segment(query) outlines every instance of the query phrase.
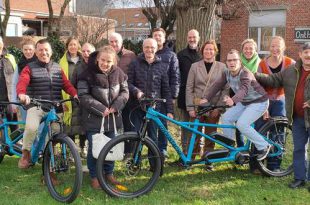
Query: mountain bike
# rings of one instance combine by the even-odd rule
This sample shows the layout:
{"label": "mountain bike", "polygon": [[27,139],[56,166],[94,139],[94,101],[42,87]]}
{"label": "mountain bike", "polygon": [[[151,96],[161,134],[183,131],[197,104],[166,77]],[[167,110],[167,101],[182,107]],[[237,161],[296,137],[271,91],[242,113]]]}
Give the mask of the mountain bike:
{"label": "mountain bike", "polygon": [[[146,134],[147,123],[151,120],[154,121],[159,128],[164,134],[174,149],[178,154],[184,166],[190,166],[196,164],[211,164],[221,162],[234,162],[238,164],[245,164],[249,162],[250,156],[254,149],[254,146],[248,139],[243,147],[235,147],[235,141],[223,135],[220,131],[221,128],[237,129],[232,125],[202,123],[198,120],[204,115],[210,111],[219,108],[227,108],[227,106],[203,105],[199,106],[196,112],[197,116],[193,122],[181,122],[162,114],[155,110],[156,104],[166,101],[162,99],[151,99],[145,98],[140,101],[141,109],[147,104],[146,116],[143,120],[143,123],[139,132],[125,133],[114,138],[105,145],[98,158],[97,165],[97,175],[101,186],[110,196],[129,198],[137,197],[146,193],[152,189],[159,177],[162,171],[162,157],[157,146]],[[262,136],[272,147],[266,159],[261,161],[257,161],[259,168],[265,175],[279,177],[288,175],[293,172],[292,163],[293,143],[290,126],[287,119],[283,117],[278,117],[269,119],[259,131]],[[115,161],[114,175],[120,184],[115,185],[110,183],[105,179],[103,165],[108,154],[113,152],[115,146],[120,146],[120,144],[129,144],[130,149],[124,150],[124,159]],[[188,147],[187,154],[184,154],[176,141],[162,123],[160,117],[191,132],[192,136]],[[213,151],[207,152],[197,160],[192,159],[195,142],[199,135],[215,143],[217,148]],[[269,159],[275,158],[280,159],[280,169],[272,169],[268,164]],[[202,133],[200,127],[216,127],[218,131],[208,134]]]}
{"label": "mountain bike", "polygon": [[[80,157],[74,143],[67,135],[63,133],[63,126],[56,112],[56,108],[57,108],[67,101],[73,101],[70,99],[59,101],[53,101],[38,99],[31,99],[31,104],[38,108],[42,108],[46,113],[40,122],[44,124],[42,132],[40,132],[37,145],[32,147],[31,152],[31,164],[33,165],[38,161],[41,148],[44,147],[42,168],[44,181],[52,197],[56,200],[62,202],[70,203],[74,201],[78,195],[80,191],[82,183],[82,165]],[[60,132],[54,132],[52,129],[52,123],[56,123],[60,128]],[[10,140],[6,134],[5,137],[4,146],[11,145],[5,142]],[[22,137],[19,135],[18,139]]]}

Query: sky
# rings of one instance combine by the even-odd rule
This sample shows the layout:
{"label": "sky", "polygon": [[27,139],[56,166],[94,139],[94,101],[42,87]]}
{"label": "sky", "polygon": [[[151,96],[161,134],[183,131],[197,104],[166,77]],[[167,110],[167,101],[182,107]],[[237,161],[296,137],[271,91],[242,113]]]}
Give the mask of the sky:
{"label": "sky", "polygon": [[114,0],[115,7],[118,8],[123,8],[123,6],[127,8],[129,8],[140,7],[141,5],[140,0],[116,0],[115,2]]}

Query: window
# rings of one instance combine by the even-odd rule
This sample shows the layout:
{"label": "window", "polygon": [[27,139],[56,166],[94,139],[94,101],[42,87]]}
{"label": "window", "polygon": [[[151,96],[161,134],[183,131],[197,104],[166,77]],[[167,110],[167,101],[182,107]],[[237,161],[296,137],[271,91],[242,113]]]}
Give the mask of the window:
{"label": "window", "polygon": [[249,38],[253,38],[257,43],[258,47],[258,52],[260,55],[264,55],[269,54],[269,45],[271,37],[277,35],[282,36],[284,39],[285,37],[286,12],[283,10],[274,10],[270,11],[260,11],[254,12],[250,14],[249,23]]}
{"label": "window", "polygon": [[137,23],[137,26],[140,27],[142,26],[142,23]]}
{"label": "window", "polygon": [[18,36],[18,25],[14,23],[8,23],[7,25],[6,36]]}
{"label": "window", "polygon": [[134,23],[130,23],[129,26],[129,27],[133,27],[134,25]]}
{"label": "window", "polygon": [[120,26],[125,27],[126,27],[126,24],[123,24]]}
{"label": "window", "polygon": [[69,5],[69,12],[72,13],[76,13],[76,0],[72,0],[70,1],[68,7]]}
{"label": "window", "polygon": [[135,14],[134,17],[136,18],[140,16],[140,14]]}
{"label": "window", "polygon": [[149,27],[149,23],[145,23],[145,27]]}

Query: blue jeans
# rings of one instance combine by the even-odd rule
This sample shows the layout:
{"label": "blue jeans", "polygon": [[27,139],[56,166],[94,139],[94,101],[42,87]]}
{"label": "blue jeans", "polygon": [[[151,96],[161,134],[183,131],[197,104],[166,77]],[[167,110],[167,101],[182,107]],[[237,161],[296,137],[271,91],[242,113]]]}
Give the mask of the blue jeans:
{"label": "blue jeans", "polygon": [[[97,159],[93,157],[92,152],[92,135],[100,132],[87,131],[86,134],[87,138],[89,143],[88,143],[87,162],[87,166],[89,170],[90,177],[92,178],[96,178],[96,165]],[[105,174],[112,174],[113,172],[114,166],[114,162],[108,162],[104,163],[104,168]],[[107,137],[112,138],[116,137],[115,136],[114,130],[110,132],[106,132],[104,133]]]}
{"label": "blue jeans", "polygon": [[[253,123],[262,116],[265,111],[267,110],[269,102],[267,99],[266,101],[258,103],[252,103],[248,105],[244,105],[241,103],[237,103],[236,106],[230,108],[223,114],[222,119],[222,123],[228,125],[233,125],[236,121],[236,126],[240,132],[248,138],[255,146],[258,150],[262,150],[266,148],[268,144],[263,138],[251,125]],[[235,140],[234,137],[235,134],[233,129],[228,128],[224,128],[223,131],[225,136],[229,137],[231,139]]]}
{"label": "blue jeans", "polygon": [[[306,129],[305,125],[304,118],[298,117],[294,117],[293,120],[293,124],[292,128],[293,134],[293,141],[294,145],[293,158],[294,178],[297,180],[306,180],[307,178],[307,148],[309,144],[310,133],[310,129]],[[310,180],[310,175],[308,172],[308,180]]]}

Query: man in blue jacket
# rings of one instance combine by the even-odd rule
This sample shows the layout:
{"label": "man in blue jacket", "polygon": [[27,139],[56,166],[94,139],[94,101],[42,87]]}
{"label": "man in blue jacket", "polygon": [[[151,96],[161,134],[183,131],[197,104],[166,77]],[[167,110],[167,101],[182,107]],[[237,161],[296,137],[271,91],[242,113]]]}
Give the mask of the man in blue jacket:
{"label": "man in blue jacket", "polygon": [[[167,69],[168,64],[163,62],[159,57],[155,54],[157,50],[157,42],[153,39],[149,38],[144,40],[143,45],[143,53],[138,56],[129,66],[128,73],[128,85],[131,96],[134,102],[132,104],[133,108],[139,106],[139,99],[144,96],[150,98],[161,98],[166,99],[167,102],[163,105],[158,104],[157,110],[161,110],[160,106],[165,106],[167,109],[167,116],[173,117],[173,107],[171,94],[168,80]],[[145,112],[140,108],[134,110],[132,114],[132,119],[136,132],[140,129]],[[150,122],[147,129],[148,135],[157,145],[157,127],[154,122]]]}
{"label": "man in blue jacket", "polygon": [[[168,64],[168,67],[166,67],[166,71],[168,76],[169,84],[171,95],[173,99],[173,104],[175,104],[175,102],[178,96],[179,92],[180,82],[180,78],[179,63],[177,57],[177,56],[166,44],[165,46],[166,38],[166,33],[164,29],[160,28],[155,28],[152,33],[152,38],[156,40],[157,41],[158,49],[156,53],[157,57],[158,55],[164,63]],[[159,130],[158,137],[158,146],[162,154],[166,157],[168,156],[167,149],[167,140],[163,133]],[[161,113],[166,114],[167,110],[166,106],[162,106],[161,109]],[[167,124],[166,120],[162,120],[162,122],[167,129]]]}

